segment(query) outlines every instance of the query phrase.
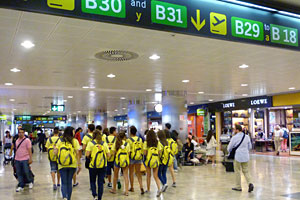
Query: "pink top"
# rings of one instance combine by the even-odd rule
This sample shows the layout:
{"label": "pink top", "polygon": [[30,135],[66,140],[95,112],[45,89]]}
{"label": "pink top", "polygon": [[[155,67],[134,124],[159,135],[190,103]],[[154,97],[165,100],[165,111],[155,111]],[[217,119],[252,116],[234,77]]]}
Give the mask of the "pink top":
{"label": "pink top", "polygon": [[[26,138],[19,147],[16,152],[15,159],[16,160],[20,161],[29,160],[30,158],[30,156],[28,150],[32,148],[31,141],[27,138]],[[23,139],[18,138],[16,142],[16,149],[20,143]]]}

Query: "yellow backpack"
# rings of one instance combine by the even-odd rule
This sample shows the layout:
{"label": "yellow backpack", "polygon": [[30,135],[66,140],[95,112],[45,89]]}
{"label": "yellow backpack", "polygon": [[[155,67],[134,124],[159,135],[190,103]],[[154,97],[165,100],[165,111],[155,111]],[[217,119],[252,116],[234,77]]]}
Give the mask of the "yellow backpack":
{"label": "yellow backpack", "polygon": [[58,163],[63,166],[68,166],[74,163],[76,159],[75,154],[74,148],[72,144],[68,142],[67,142],[63,139],[61,139],[61,144],[58,150]]}
{"label": "yellow backpack", "polygon": [[138,161],[143,159],[143,153],[142,148],[143,144],[141,138],[138,138],[136,141],[132,138],[129,139],[132,141],[132,147],[131,158],[132,160],[136,160]]}
{"label": "yellow backpack", "polygon": [[157,168],[159,165],[159,155],[158,155],[159,153],[157,147],[150,147],[148,150],[147,154],[147,158],[145,163],[148,167],[153,168]]}
{"label": "yellow backpack", "polygon": [[177,155],[178,153],[178,146],[177,141],[176,143],[173,139],[169,139],[168,141],[169,145],[170,148],[173,154],[173,155]]}
{"label": "yellow backpack", "polygon": [[50,137],[49,140],[50,145],[48,149],[48,159],[53,162],[56,162],[57,160],[57,156],[54,152],[54,145],[55,147],[59,139],[58,137],[55,143],[53,143],[52,139],[54,138]]}
{"label": "yellow backpack", "polygon": [[126,142],[125,141],[124,148],[120,148],[117,153],[116,156],[116,160],[115,158],[116,165],[117,165],[122,168],[129,166],[130,163],[129,158],[129,152],[127,152],[127,148],[125,147],[129,144]]}
{"label": "yellow backpack", "polygon": [[103,146],[104,142],[103,141],[99,144],[98,144],[94,141],[91,142],[95,145],[94,146],[91,153],[91,157],[90,168],[103,168],[107,166],[107,158],[106,153]]}
{"label": "yellow backpack", "polygon": [[172,165],[174,161],[174,155],[169,145],[165,145],[167,146],[164,146],[163,151],[161,155],[161,160],[162,164],[168,166],[168,167]]}
{"label": "yellow backpack", "polygon": [[[115,135],[112,141],[109,141],[109,136],[106,137],[106,142],[108,146],[109,150],[110,151],[111,151],[114,144],[116,140],[116,139]],[[115,159],[115,157],[112,153],[108,160],[108,162],[113,162]]]}

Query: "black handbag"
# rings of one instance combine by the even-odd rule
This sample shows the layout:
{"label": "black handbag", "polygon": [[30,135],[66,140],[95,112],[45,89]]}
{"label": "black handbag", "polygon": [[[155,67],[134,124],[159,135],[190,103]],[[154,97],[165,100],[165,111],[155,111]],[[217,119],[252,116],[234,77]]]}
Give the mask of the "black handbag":
{"label": "black handbag", "polygon": [[228,159],[234,159],[235,158],[236,150],[239,148],[243,141],[245,137],[245,134],[244,134],[242,139],[240,143],[235,147],[233,148],[229,154]]}

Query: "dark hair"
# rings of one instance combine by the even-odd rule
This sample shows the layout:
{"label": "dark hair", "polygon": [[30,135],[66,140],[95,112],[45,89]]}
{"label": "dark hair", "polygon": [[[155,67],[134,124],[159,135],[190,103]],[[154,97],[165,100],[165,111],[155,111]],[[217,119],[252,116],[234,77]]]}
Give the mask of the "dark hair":
{"label": "dark hair", "polygon": [[226,128],[224,128],[224,132],[222,133],[226,134],[228,131],[228,129]]}
{"label": "dark hair", "polygon": [[66,127],[64,131],[63,136],[62,136],[65,142],[68,142],[72,144],[73,146],[73,138],[74,138],[73,134],[74,128],[70,126]]}
{"label": "dark hair", "polygon": [[171,136],[174,141],[177,141],[179,134],[176,130],[173,130]]}
{"label": "dark hair", "polygon": [[95,131],[94,129],[93,135],[93,139],[96,140],[97,144],[100,144],[102,141],[102,135],[100,130],[96,129]]}
{"label": "dark hair", "polygon": [[166,136],[164,131],[160,130],[160,132],[159,130],[157,134],[160,142],[163,146],[167,146],[168,144],[167,139],[166,141]]}
{"label": "dark hair", "polygon": [[146,131],[145,129],[144,136],[146,136],[149,131],[148,128]]}
{"label": "dark hair", "polygon": [[104,133],[107,137],[109,135],[109,131],[108,128],[106,128],[103,130],[103,135]]}
{"label": "dark hair", "polygon": [[123,139],[127,137],[126,136],[125,131],[124,133],[123,131],[119,133],[116,140],[116,145],[115,143],[116,147],[116,152],[120,149],[123,143]]}
{"label": "dark hair", "polygon": [[93,124],[89,124],[88,127],[89,131],[92,132],[95,130],[95,125]]}
{"label": "dark hair", "polygon": [[9,132],[8,130],[4,132],[7,134],[8,134],[8,138],[11,138],[10,131]]}
{"label": "dark hair", "polygon": [[239,131],[242,131],[243,130],[241,125],[237,124],[235,124],[235,129]]}
{"label": "dark hair", "polygon": [[171,124],[169,123],[167,123],[166,122],[165,127],[170,130],[171,128]]}
{"label": "dark hair", "polygon": [[135,135],[136,135],[137,131],[137,130],[135,126],[131,126],[130,129],[130,134]]}
{"label": "dark hair", "polygon": [[213,131],[211,129],[210,131],[209,129],[208,134],[206,138],[208,144],[209,143],[211,139],[214,135]]}
{"label": "dark hair", "polygon": [[191,142],[191,140],[188,136],[187,139],[189,142],[190,144]]}
{"label": "dark hair", "polygon": [[110,134],[112,134],[116,131],[116,127],[110,127],[110,131],[109,129]]}
{"label": "dark hair", "polygon": [[96,128],[98,130],[102,131],[102,126],[101,125],[97,125]]}
{"label": "dark hair", "polygon": [[55,134],[59,134],[59,128],[57,127],[55,127],[53,133]]}
{"label": "dark hair", "polygon": [[79,131],[83,129],[80,127],[76,129],[75,133],[79,132]]}
{"label": "dark hair", "polygon": [[171,138],[171,135],[169,130],[164,130],[165,134],[167,139]]}
{"label": "dark hair", "polygon": [[153,147],[157,147],[158,143],[157,137],[155,132],[153,130],[149,130],[151,131],[148,131],[146,140],[147,142],[147,146],[148,148]]}
{"label": "dark hair", "polygon": [[25,129],[21,127],[21,128],[18,129],[18,131],[24,131],[25,133]]}

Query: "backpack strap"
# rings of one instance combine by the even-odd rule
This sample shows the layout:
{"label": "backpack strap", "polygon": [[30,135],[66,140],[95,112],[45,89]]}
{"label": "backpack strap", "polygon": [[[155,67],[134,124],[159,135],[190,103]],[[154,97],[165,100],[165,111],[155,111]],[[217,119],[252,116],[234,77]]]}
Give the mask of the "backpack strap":
{"label": "backpack strap", "polygon": [[109,141],[108,137],[106,137],[106,138],[106,142],[108,145]]}
{"label": "backpack strap", "polygon": [[116,137],[115,135],[114,138],[112,142],[113,143],[115,143]]}
{"label": "backpack strap", "polygon": [[51,136],[49,139],[49,143],[52,144],[53,143],[52,138]]}
{"label": "backpack strap", "polygon": [[58,143],[59,139],[60,138],[58,138],[55,143],[55,145]]}
{"label": "backpack strap", "polygon": [[91,141],[93,145],[96,145],[96,142],[95,141]]}
{"label": "backpack strap", "polygon": [[100,144],[103,145],[104,143],[102,140]]}
{"label": "backpack strap", "polygon": [[93,138],[91,135],[87,134],[86,136],[91,139]]}
{"label": "backpack strap", "polygon": [[134,142],[136,141],[132,138],[128,138],[133,142]]}

